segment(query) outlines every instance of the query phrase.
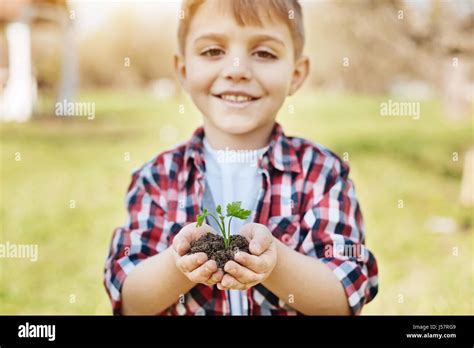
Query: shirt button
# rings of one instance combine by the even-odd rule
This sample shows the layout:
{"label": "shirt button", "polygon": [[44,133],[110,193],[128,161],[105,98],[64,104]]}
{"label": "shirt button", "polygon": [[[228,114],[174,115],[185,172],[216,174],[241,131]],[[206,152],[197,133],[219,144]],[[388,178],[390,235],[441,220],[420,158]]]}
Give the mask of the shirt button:
{"label": "shirt button", "polygon": [[281,238],[282,242],[286,244],[287,245],[293,244],[292,243],[292,236],[290,234],[284,233],[286,234],[283,234]]}

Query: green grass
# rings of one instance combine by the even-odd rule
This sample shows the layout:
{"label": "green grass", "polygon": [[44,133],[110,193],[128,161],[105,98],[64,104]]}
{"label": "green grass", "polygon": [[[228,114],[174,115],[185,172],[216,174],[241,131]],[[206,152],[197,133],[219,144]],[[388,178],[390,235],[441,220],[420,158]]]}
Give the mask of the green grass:
{"label": "green grass", "polygon": [[[92,120],[75,118],[61,119],[48,116],[49,102],[41,104],[41,116],[26,124],[1,124],[1,243],[39,244],[39,259],[36,263],[23,259],[0,259],[0,314],[110,314],[111,309],[102,284],[102,270],[113,229],[125,222],[124,198],[131,172],[159,152],[187,139],[200,123],[200,116],[188,100],[173,100],[161,101],[136,93],[95,91],[81,95],[82,100],[96,102],[96,118]],[[286,104],[278,118],[288,135],[297,135],[325,145],[341,156],[346,152],[350,155],[351,176],[355,183],[367,227],[367,244],[377,257],[380,277],[380,291],[375,300],[365,307],[364,314],[473,314],[472,291],[473,267],[473,223],[472,212],[459,206],[458,201],[463,162],[452,161],[452,152],[463,153],[472,143],[472,125],[470,121],[451,123],[442,119],[440,103],[436,101],[422,102],[420,119],[379,116],[379,104],[389,97],[339,96],[314,93],[292,98],[286,102],[293,105],[295,112],[290,115]],[[454,234],[434,234],[427,229],[426,220],[433,215],[448,216],[467,227]],[[185,104],[185,114],[178,113],[179,103]],[[15,152],[21,152],[22,161],[15,161]],[[130,152],[130,161],[124,161],[124,152]],[[396,205],[401,198],[405,203],[401,210]],[[68,208],[71,199],[77,203],[74,209]],[[453,255],[453,248],[457,248],[458,256]]]}

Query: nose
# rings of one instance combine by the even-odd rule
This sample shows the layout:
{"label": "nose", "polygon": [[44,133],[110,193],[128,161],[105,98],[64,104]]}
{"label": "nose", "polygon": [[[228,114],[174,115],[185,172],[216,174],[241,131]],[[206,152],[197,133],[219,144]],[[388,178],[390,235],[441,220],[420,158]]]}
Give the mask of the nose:
{"label": "nose", "polygon": [[252,75],[247,59],[242,55],[235,55],[229,59],[226,63],[226,65],[223,69],[221,75],[226,79],[235,82],[250,80]]}

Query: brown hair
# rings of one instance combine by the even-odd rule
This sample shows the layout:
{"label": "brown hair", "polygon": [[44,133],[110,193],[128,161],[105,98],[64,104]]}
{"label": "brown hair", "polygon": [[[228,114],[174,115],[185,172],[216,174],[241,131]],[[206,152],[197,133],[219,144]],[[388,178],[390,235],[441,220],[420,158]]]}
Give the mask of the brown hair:
{"label": "brown hair", "polygon": [[[302,54],[305,38],[304,31],[302,10],[298,0],[213,0],[216,1],[222,1],[222,3],[230,4],[231,11],[236,21],[240,26],[249,25],[254,25],[263,26],[260,16],[263,12],[269,20],[274,21],[278,20],[282,21],[288,25],[294,44],[294,49],[295,59],[298,59]],[[184,55],[185,51],[185,42],[191,21],[197,10],[204,2],[210,0],[183,0],[182,7],[182,14],[184,14],[184,18],[180,20],[178,31],[178,40],[180,53]]]}

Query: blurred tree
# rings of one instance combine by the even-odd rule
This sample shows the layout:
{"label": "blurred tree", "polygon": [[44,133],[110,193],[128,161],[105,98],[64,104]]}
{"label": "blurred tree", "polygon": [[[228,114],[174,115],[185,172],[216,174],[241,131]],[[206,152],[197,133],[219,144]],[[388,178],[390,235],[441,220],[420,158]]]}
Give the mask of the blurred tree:
{"label": "blurred tree", "polygon": [[[60,95],[65,96],[64,92],[67,86],[67,98],[72,97],[75,85],[74,69],[64,69],[73,67],[72,61],[63,56],[62,63],[56,49],[67,52],[71,50],[71,40],[65,39],[60,34],[70,25],[67,17],[68,9],[66,0],[0,0],[0,26],[5,34],[6,40],[1,43],[8,55],[0,55],[3,67],[0,82],[5,88],[0,89],[0,119],[7,121],[26,121],[30,119],[36,102],[38,85],[36,81],[40,81],[39,86],[52,85],[62,76]],[[48,32],[42,32],[43,27],[48,27]],[[43,41],[38,43],[35,39],[39,37]],[[46,61],[40,59],[47,56]]]}
{"label": "blurred tree", "polygon": [[175,18],[163,17],[155,21],[147,21],[140,17],[133,11],[133,7],[127,7],[112,15],[105,25],[100,30],[89,35],[81,44],[80,53],[81,84],[89,85],[132,87],[143,86],[153,80],[163,77],[173,78],[174,74],[173,69],[173,56],[175,45],[175,35],[169,35],[170,32],[175,33],[176,22]]}
{"label": "blurred tree", "polygon": [[472,3],[468,0],[450,1],[411,1],[391,0],[377,1],[371,0],[343,1],[338,1],[306,3],[305,11],[308,36],[308,51],[314,58],[312,81],[318,85],[322,84],[354,91],[387,92],[395,79],[399,77],[406,77],[427,81],[439,90],[442,90],[443,72],[442,67],[449,57],[470,57],[469,72],[472,80],[473,69],[474,45],[472,38],[474,23],[474,11]]}

